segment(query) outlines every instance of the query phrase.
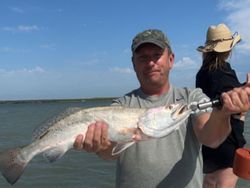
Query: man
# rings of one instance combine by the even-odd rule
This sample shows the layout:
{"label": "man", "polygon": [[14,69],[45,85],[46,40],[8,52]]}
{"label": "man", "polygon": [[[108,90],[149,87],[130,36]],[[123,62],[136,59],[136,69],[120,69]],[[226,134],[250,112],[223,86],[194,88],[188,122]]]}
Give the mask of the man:
{"label": "man", "polygon": [[[220,109],[215,109],[211,112],[198,112],[192,115],[181,125],[179,129],[167,136],[159,139],[154,139],[137,143],[126,150],[119,157],[113,157],[109,154],[114,144],[107,139],[107,132],[108,126],[104,123],[100,122],[90,125],[85,138],[78,136],[75,143],[75,148],[97,153],[102,159],[112,159],[117,158],[117,171],[116,186],[120,188],[143,188],[166,187],[173,187],[180,188],[184,187],[195,188],[202,187],[202,178],[203,180],[202,170],[201,143],[211,147],[217,147],[227,136],[230,132],[230,114],[250,110],[250,83],[243,87],[235,89],[220,96],[224,106]],[[168,38],[159,30],[154,29],[144,31],[140,33],[133,39],[132,48],[132,58],[133,66],[141,87],[114,101],[114,104],[130,107],[154,107],[174,103],[189,103],[194,101],[198,102],[208,98],[198,89],[192,90],[185,88],[177,88],[170,84],[169,79],[169,74],[174,62],[174,56]]]}

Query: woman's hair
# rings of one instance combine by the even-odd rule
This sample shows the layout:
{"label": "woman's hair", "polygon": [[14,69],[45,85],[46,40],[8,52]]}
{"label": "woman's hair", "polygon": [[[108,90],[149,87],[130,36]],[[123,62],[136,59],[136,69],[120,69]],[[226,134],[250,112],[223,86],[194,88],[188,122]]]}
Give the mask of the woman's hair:
{"label": "woman's hair", "polygon": [[211,51],[213,52],[204,52],[203,55],[203,60],[202,64],[201,69],[207,69],[209,71],[213,71],[222,67],[228,58],[229,58],[231,51],[225,52],[217,52]]}

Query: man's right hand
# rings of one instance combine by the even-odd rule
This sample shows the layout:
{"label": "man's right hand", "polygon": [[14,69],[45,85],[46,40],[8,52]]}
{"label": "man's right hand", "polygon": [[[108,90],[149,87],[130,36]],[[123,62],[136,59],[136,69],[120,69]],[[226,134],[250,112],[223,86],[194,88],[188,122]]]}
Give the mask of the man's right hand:
{"label": "man's right hand", "polygon": [[90,124],[85,135],[85,137],[84,139],[84,135],[78,135],[74,143],[74,148],[77,150],[84,150],[88,152],[93,152],[105,159],[112,159],[115,157],[111,157],[111,153],[113,144],[111,142],[108,138],[108,127],[106,123],[99,121],[96,122],[92,124]]}

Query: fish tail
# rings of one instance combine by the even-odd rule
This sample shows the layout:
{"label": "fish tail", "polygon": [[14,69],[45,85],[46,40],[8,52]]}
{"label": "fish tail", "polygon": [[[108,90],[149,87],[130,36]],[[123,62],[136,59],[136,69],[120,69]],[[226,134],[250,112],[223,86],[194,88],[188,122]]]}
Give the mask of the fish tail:
{"label": "fish tail", "polygon": [[11,185],[15,184],[22,174],[29,161],[25,160],[21,152],[23,150],[20,148],[14,148],[16,149],[11,149],[4,151],[1,153],[0,154],[0,170],[2,174],[5,178]]}

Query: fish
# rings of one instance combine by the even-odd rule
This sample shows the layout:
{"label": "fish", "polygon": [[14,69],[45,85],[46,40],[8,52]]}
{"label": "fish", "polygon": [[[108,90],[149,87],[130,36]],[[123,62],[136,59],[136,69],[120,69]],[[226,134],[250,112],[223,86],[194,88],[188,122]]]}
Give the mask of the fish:
{"label": "fish", "polygon": [[[53,162],[61,158],[68,150],[72,149],[76,138],[80,134],[85,135],[89,125],[97,121],[102,121],[107,123],[108,127],[108,139],[111,141],[116,143],[112,151],[112,155],[117,155],[119,154],[132,145],[137,142],[150,139],[159,138],[166,136],[180,127],[181,123],[189,116],[190,112],[186,104],[172,104],[169,105],[146,109],[142,108],[131,108],[113,105],[111,106],[87,108],[70,108],[65,112],[61,113],[45,123],[33,132],[33,141],[29,144],[25,146],[5,150],[0,153],[0,170],[4,178],[12,185],[16,183],[23,173],[26,166],[36,155],[42,154],[49,162]],[[136,135],[139,140],[134,140]]]}

